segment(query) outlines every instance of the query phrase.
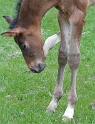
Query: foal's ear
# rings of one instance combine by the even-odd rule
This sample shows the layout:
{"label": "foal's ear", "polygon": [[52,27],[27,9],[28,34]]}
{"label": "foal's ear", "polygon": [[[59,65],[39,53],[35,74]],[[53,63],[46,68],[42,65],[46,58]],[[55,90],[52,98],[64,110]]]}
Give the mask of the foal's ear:
{"label": "foal's ear", "polygon": [[8,31],[1,34],[1,35],[10,37],[14,36],[12,37],[18,36],[20,36],[18,35],[24,33],[25,29],[21,27],[16,27],[18,28],[14,28]]}
{"label": "foal's ear", "polygon": [[13,20],[11,17],[7,16],[3,16],[3,19],[4,17],[6,21],[7,21],[10,25]]}

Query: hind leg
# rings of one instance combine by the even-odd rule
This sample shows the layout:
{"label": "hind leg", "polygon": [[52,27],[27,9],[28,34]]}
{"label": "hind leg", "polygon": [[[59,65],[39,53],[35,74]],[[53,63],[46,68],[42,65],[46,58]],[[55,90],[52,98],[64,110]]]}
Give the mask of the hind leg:
{"label": "hind leg", "polygon": [[48,53],[48,51],[54,47],[60,40],[60,32],[57,33],[47,38],[44,44],[43,48],[44,52],[44,56],[46,57]]}

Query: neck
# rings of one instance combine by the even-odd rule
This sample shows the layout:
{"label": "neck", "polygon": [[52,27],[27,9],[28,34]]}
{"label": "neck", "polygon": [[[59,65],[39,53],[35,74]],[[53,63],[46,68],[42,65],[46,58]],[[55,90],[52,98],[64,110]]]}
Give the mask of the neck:
{"label": "neck", "polygon": [[35,28],[35,30],[39,29],[41,24],[41,21],[45,13],[51,8],[56,5],[59,0],[34,0],[36,1],[32,0],[23,0],[22,2],[20,11],[18,19],[17,24],[18,25],[22,27],[27,29],[32,28],[30,29]]}

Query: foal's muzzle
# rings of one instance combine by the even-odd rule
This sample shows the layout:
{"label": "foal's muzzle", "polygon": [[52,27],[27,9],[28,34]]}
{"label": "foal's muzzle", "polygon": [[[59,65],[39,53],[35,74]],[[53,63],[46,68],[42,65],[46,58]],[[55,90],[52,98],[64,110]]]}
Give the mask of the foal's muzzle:
{"label": "foal's muzzle", "polygon": [[43,71],[46,66],[46,64],[44,63],[38,63],[37,66],[32,66],[30,70],[34,73],[41,73],[39,72]]}

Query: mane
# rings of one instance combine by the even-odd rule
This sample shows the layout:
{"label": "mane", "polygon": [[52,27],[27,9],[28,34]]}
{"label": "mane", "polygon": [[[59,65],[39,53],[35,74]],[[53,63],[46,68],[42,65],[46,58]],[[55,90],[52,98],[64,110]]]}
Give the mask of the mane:
{"label": "mane", "polygon": [[18,0],[18,1],[15,8],[15,15],[12,22],[11,23],[9,27],[10,29],[14,28],[14,27],[17,22],[19,16],[21,5],[21,4],[23,0]]}

